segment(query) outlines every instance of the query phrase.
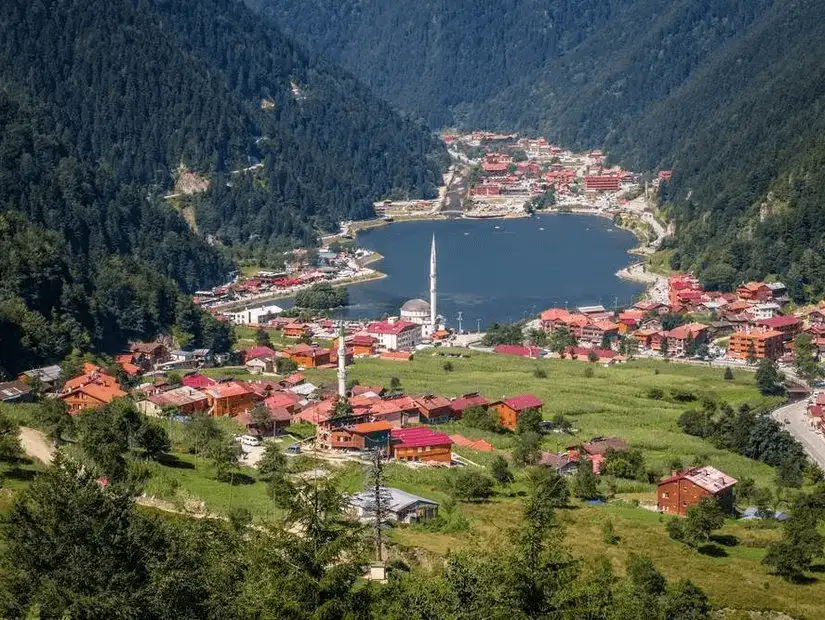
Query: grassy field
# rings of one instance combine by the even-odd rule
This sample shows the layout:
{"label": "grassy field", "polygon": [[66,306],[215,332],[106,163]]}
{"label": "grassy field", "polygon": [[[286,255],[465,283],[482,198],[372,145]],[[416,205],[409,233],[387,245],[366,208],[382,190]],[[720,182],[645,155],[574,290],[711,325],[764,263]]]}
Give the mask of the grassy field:
{"label": "grassy field", "polygon": [[[795,585],[769,574],[760,562],[765,553],[765,545],[781,536],[779,530],[759,528],[730,520],[717,535],[712,554],[698,552],[668,538],[661,516],[624,502],[612,502],[601,507],[578,504],[557,513],[564,527],[566,545],[571,552],[586,563],[594,562],[600,557],[608,557],[617,573],[624,573],[628,556],[632,553],[647,554],[670,581],[688,577],[704,589],[715,606],[739,611],[725,617],[748,618],[744,610],[768,610],[781,611],[797,617],[820,618],[824,615],[822,600],[825,595],[825,580],[817,579],[807,584]],[[516,499],[499,498],[489,503],[461,505],[461,510],[471,521],[471,531],[452,534],[433,533],[416,526],[392,530],[392,539],[402,548],[415,548],[439,557],[451,550],[484,548],[486,541],[502,540],[508,529],[517,525],[521,508]],[[608,544],[603,540],[602,527],[609,519],[619,540],[618,544]]]}
{"label": "grassy field", "polygon": [[[707,396],[726,401],[735,406],[745,402],[756,405],[772,403],[759,395],[751,373],[737,372],[733,381],[722,381],[723,370],[651,361],[640,361],[607,368],[569,360],[533,360],[460,350],[470,358],[445,358],[421,351],[412,362],[404,363],[359,358],[349,371],[349,376],[365,384],[389,384],[391,377],[396,376],[407,393],[440,393],[451,397],[476,390],[492,400],[529,391],[543,400],[545,419],[562,412],[579,431],[574,435],[550,435],[545,438],[545,450],[556,450],[595,436],[619,436],[633,446],[643,449],[649,466],[664,471],[674,459],[680,459],[684,464],[699,463],[711,464],[735,477],[752,477],[759,485],[772,486],[774,476],[773,468],[715,447],[707,441],[684,434],[676,424],[677,417],[691,405],[664,400],[652,400],[646,396],[650,388],[661,388],[666,394],[672,389],[688,391],[699,397]],[[508,449],[513,438],[469,429],[459,423],[445,426],[447,432],[459,432],[471,438],[485,438],[499,448]],[[306,372],[311,381],[329,383],[334,381],[334,371],[323,370]],[[446,372],[442,367],[446,359],[451,359],[454,371]],[[533,371],[542,368],[547,374],[547,378],[536,378]],[[594,376],[588,379],[583,373],[586,367],[594,368]]]}

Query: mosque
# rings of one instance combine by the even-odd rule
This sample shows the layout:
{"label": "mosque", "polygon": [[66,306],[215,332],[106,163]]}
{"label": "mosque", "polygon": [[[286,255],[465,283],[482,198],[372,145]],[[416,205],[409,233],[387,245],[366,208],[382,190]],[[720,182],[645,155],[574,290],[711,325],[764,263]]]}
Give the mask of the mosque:
{"label": "mosque", "polygon": [[443,317],[437,315],[437,302],[436,287],[437,283],[436,266],[436,251],[435,236],[433,235],[431,248],[430,263],[430,303],[422,299],[410,299],[402,305],[399,315],[401,320],[418,324],[422,326],[422,338],[430,338],[437,331],[444,328]]}

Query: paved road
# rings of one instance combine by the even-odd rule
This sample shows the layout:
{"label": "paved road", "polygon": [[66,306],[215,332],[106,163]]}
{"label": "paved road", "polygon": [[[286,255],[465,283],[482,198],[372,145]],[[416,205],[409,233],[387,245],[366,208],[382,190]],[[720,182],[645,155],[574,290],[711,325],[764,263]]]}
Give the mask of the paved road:
{"label": "paved road", "polygon": [[[819,466],[825,470],[825,438],[810,427],[807,416],[807,400],[803,400],[778,408],[772,413],[773,417],[787,430],[792,434],[797,441],[801,444],[808,454]],[[787,419],[789,424],[783,423]]]}

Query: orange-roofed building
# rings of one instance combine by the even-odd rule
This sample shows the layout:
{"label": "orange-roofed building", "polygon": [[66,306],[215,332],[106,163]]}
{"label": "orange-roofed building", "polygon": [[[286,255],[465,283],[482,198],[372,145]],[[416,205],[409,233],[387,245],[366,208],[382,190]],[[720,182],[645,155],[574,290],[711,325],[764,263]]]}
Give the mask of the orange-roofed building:
{"label": "orange-roofed building", "polygon": [[689,350],[693,343],[703,343],[707,341],[709,331],[707,325],[696,323],[684,324],[662,334],[667,340],[668,347],[667,348],[668,354],[674,356],[685,355]]}
{"label": "orange-roofed building", "polygon": [[319,347],[304,344],[300,344],[286,350],[289,356],[297,365],[307,368],[314,368],[326,365],[330,363],[330,351]]}
{"label": "orange-roofed building", "polygon": [[77,386],[62,394],[58,398],[66,403],[69,414],[75,414],[85,409],[98,407],[108,404],[117,398],[124,397],[127,395],[120,387],[116,381],[106,383],[102,381],[87,381],[87,382]]}
{"label": "orange-roofed building", "polygon": [[567,310],[559,308],[552,308],[542,312],[540,315],[540,319],[542,327],[545,331],[551,332],[560,326],[566,325],[572,316]]}
{"label": "orange-roofed building", "polygon": [[412,398],[405,396],[378,401],[369,408],[369,415],[376,420],[385,420],[391,424],[394,428],[398,428],[419,422],[419,410],[415,402]]}
{"label": "orange-roofed building", "polygon": [[736,295],[742,300],[752,302],[764,302],[773,298],[773,291],[763,282],[749,282],[744,284],[736,289]]}
{"label": "orange-roofed building", "polygon": [[784,335],[778,331],[758,329],[734,332],[729,338],[727,357],[735,359],[747,360],[752,357],[756,359],[762,359],[766,358],[776,360],[784,354]]}
{"label": "orange-roofed building", "polygon": [[380,359],[384,360],[397,361],[407,362],[412,361],[413,357],[413,353],[410,351],[385,351],[380,354]]}
{"label": "orange-roofed building", "polygon": [[[378,340],[375,338],[367,334],[355,334],[345,339],[346,346],[351,347],[354,356],[369,356],[374,354],[378,344]],[[337,348],[337,339],[336,339],[334,348]]]}
{"label": "orange-roofed building", "polygon": [[598,345],[602,343],[605,339],[609,339],[617,337],[619,330],[619,325],[610,321],[597,321],[581,327],[579,339],[591,343]]}
{"label": "orange-roofed building", "polygon": [[309,333],[309,329],[308,325],[301,323],[289,323],[289,324],[282,326],[282,334],[286,337],[293,337],[297,338]]}
{"label": "orange-roofed building", "polygon": [[232,381],[213,385],[205,390],[208,400],[210,413],[214,416],[235,416],[249,410],[259,398],[256,393],[242,382]]}

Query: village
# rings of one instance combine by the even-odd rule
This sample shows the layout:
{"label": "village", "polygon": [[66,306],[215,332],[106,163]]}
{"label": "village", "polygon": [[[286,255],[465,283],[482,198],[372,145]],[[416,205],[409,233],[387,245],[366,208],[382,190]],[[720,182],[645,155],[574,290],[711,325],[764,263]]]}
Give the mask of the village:
{"label": "village", "polygon": [[[560,432],[543,412],[547,403],[533,393],[510,393],[493,399],[470,389],[460,394],[406,393],[397,383],[366,385],[348,381],[348,371],[369,359],[404,366],[421,356],[446,358],[445,370],[464,356],[457,344],[470,346],[465,351],[505,357],[569,360],[605,368],[644,358],[748,368],[765,359],[791,367],[795,337],[809,335],[817,351],[825,345],[825,304],[783,313],[789,302],[782,283],[748,282],[729,294],[705,290],[691,274],[673,274],[667,278],[667,303],[643,300],[628,308],[608,310],[601,306],[550,308],[520,327],[518,342],[488,343],[484,334],[459,334],[445,328],[437,310],[435,238],[430,263],[431,300],[412,299],[402,305],[397,315],[370,321],[334,321],[322,316],[311,320],[278,316],[278,310],[214,313],[256,338],[230,355],[215,356],[208,350],[181,350],[168,340],[134,344],[107,368],[86,361],[81,374],[59,384],[60,366],[33,369],[0,387],[5,403],[30,400],[34,384],[49,398],[61,400],[72,415],[128,397],[145,416],[183,420],[195,415],[232,419],[238,426],[237,436],[253,466],[262,444],[300,427],[313,429],[303,437],[294,436],[285,451],[290,454],[311,453],[316,460],[361,462],[378,449],[390,460],[413,467],[474,467],[472,454],[497,452],[494,443],[458,432],[444,433],[440,428],[482,419],[503,433],[517,433],[523,417],[537,419],[542,432]],[[646,508],[682,515],[708,493],[730,504],[735,478],[703,462],[659,480],[656,503]],[[606,461],[629,450],[628,442],[621,436],[589,436],[557,451],[542,451],[536,463],[564,475],[573,475],[584,461],[598,477]],[[825,395],[805,387],[812,424],[819,429],[824,418]],[[420,517],[438,512],[435,500],[391,491],[421,509]],[[336,371],[337,388],[310,380],[308,374]],[[405,511],[400,520],[419,518]]]}
{"label": "village", "polygon": [[[464,132],[445,132],[442,137],[455,163],[446,175],[439,197],[433,200],[380,201],[375,203],[376,212],[387,220],[433,218],[446,215],[475,219],[525,217],[536,211],[586,213],[611,218],[631,218],[641,224],[635,232],[645,231],[649,225],[657,226],[652,217],[644,218],[644,197],[660,183],[672,179],[672,170],[661,170],[654,178],[646,179],[642,175],[606,165],[606,156],[599,149],[581,154],[550,144],[546,139],[520,137],[516,134],[501,134],[485,131]],[[649,235],[655,239],[657,230]]]}

